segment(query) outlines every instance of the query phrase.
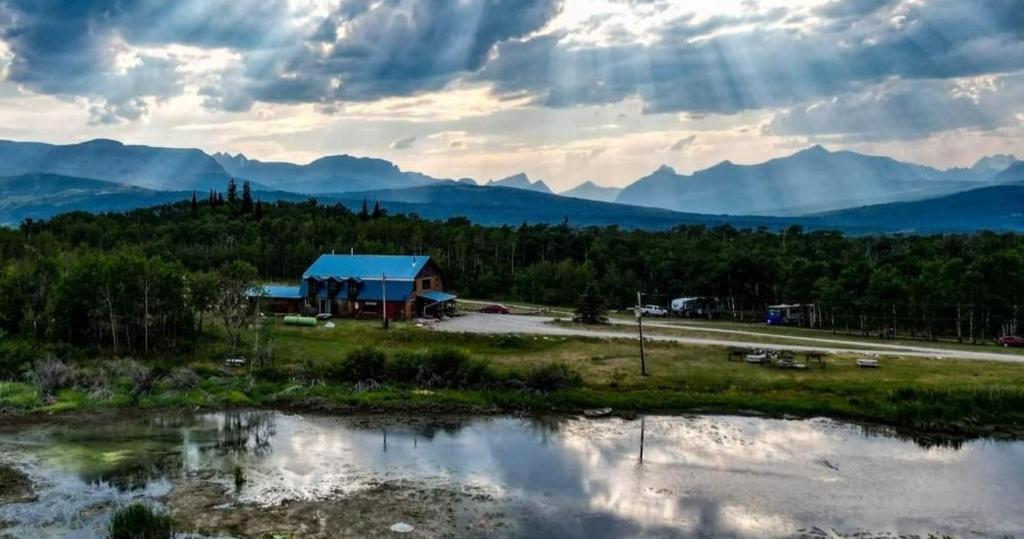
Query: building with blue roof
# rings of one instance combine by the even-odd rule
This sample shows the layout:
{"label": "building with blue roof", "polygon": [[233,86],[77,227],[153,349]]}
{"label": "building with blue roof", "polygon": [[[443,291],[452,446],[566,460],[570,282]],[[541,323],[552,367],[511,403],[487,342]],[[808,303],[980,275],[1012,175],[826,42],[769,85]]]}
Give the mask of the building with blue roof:
{"label": "building with blue roof", "polygon": [[382,316],[382,311],[390,319],[436,314],[454,308],[455,296],[444,291],[443,274],[430,257],[419,255],[406,256],[392,255],[350,255],[323,254],[304,272],[298,286],[260,285],[250,295],[266,298],[266,304],[278,312],[304,312],[311,314],[338,316]]}

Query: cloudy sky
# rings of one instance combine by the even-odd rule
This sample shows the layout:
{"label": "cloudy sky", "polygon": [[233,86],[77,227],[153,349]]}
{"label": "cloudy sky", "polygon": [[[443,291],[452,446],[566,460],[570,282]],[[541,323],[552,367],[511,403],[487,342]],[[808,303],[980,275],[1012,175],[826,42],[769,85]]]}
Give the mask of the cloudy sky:
{"label": "cloudy sky", "polygon": [[968,165],[984,154],[1024,152],[1024,0],[293,0],[0,0],[0,138],[67,143],[105,136],[126,142],[244,153],[251,158],[305,162],[325,154],[345,153],[387,158],[408,169],[443,177],[495,178],[523,171],[562,190],[588,179],[607,185],[625,185],[665,163],[687,173],[726,159],[747,164],[787,154],[814,143],[897,157],[942,167]]}

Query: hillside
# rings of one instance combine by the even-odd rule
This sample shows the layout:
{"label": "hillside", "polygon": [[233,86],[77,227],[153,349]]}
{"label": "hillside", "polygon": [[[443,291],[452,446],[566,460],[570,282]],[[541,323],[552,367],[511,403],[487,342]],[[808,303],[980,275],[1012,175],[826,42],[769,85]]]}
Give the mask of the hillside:
{"label": "hillside", "polygon": [[816,220],[828,223],[838,228],[855,227],[868,229],[925,233],[980,230],[1013,231],[1024,231],[1024,183],[984,187],[950,195],[919,201],[882,204],[825,213],[815,216]]}
{"label": "hillside", "polygon": [[737,217],[689,214],[665,210],[586,200],[543,193],[518,188],[477,186],[462,184],[443,184],[396,190],[380,190],[339,196],[349,207],[358,208],[364,198],[371,203],[378,201],[391,212],[412,212],[427,219],[446,219],[457,216],[469,218],[473,222],[488,225],[515,225],[525,223],[561,223],[566,220],[573,226],[618,225],[627,228],[665,229],[681,224],[702,224],[713,225],[729,223],[739,226],[763,226],[780,227],[788,225],[793,220],[767,217]]}
{"label": "hillside", "polygon": [[71,211],[87,211],[96,213],[110,211],[122,211],[183,200],[191,196],[191,191],[158,191],[105,181],[49,174],[28,174],[26,175],[0,177],[0,224],[16,224],[27,218],[43,219]]}

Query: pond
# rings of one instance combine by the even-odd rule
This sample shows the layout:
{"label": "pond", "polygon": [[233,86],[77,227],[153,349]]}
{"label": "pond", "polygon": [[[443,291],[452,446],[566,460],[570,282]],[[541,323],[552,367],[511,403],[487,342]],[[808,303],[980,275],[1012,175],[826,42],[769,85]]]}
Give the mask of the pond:
{"label": "pond", "polygon": [[183,531],[206,536],[286,537],[399,536],[395,524],[412,526],[410,537],[465,536],[494,537],[804,537],[928,535],[1024,536],[1024,443],[986,440],[926,447],[887,432],[823,419],[789,420],[728,416],[648,416],[635,419],[472,417],[320,416],[267,411],[239,411],[211,413],[163,413],[60,418],[0,427],[0,466],[25,475],[32,483],[33,497],[0,499],[0,537],[103,537],[113,508],[138,500],[171,512]]}

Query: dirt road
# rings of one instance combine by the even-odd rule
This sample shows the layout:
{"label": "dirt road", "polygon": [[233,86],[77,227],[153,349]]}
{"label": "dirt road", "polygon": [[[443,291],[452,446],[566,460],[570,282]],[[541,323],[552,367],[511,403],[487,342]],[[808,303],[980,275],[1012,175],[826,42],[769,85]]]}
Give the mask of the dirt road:
{"label": "dirt road", "polygon": [[[645,340],[698,345],[792,350],[800,352],[815,351],[830,353],[924,357],[947,359],[982,360],[1024,363],[1024,356],[991,352],[986,352],[858,342],[824,338],[785,336],[748,331],[689,326],[660,322],[645,322]],[[545,316],[499,315],[470,313],[434,325],[435,330],[454,332],[494,334],[519,334],[626,339],[638,339],[635,334],[609,329],[564,327],[551,324],[554,318]],[[657,329],[689,329],[705,332],[713,332],[751,337],[743,340],[721,339],[658,334]],[[802,342],[809,344],[781,344],[777,342],[764,342],[765,338]],[[628,322],[619,321],[615,324],[624,324]]]}

